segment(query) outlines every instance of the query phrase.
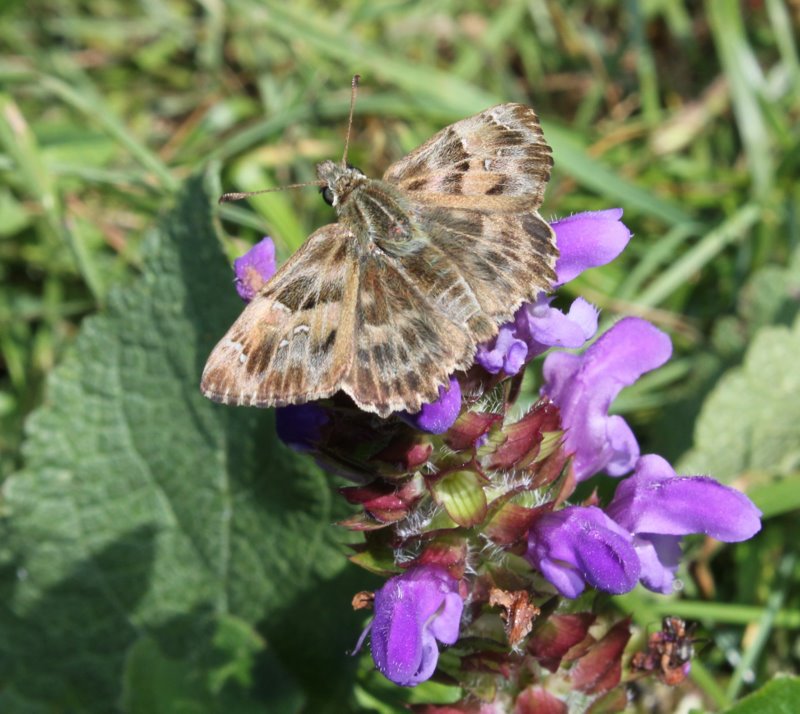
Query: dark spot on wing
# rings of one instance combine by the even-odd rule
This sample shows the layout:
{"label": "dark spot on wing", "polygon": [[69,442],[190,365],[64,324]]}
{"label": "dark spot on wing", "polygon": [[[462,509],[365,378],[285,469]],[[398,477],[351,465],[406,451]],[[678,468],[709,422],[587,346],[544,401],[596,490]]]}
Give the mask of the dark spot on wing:
{"label": "dark spot on wing", "polygon": [[382,344],[378,344],[372,347],[372,355],[374,363],[379,370],[383,372],[387,370],[388,366],[388,361],[386,353],[386,345]]}
{"label": "dark spot on wing", "polygon": [[346,241],[342,240],[338,244],[335,251],[331,257],[331,262],[334,264],[338,264],[345,260],[348,250],[348,246]]}
{"label": "dark spot on wing", "polygon": [[507,186],[506,178],[501,178],[489,189],[486,191],[486,195],[496,195],[503,194]]}
{"label": "dark spot on wing", "polygon": [[508,259],[503,255],[500,252],[492,250],[486,254],[486,259],[499,271],[505,271],[509,269],[510,265]]}
{"label": "dark spot on wing", "polygon": [[279,301],[293,312],[298,310],[309,298],[309,292],[316,282],[315,278],[311,276],[301,276],[296,278],[282,289],[275,295],[275,299]]}
{"label": "dark spot on wing", "polygon": [[[545,221],[535,214],[529,213],[522,216],[522,227],[527,233],[537,239],[535,242],[540,245],[549,245],[551,242],[551,229]],[[554,247],[546,252],[555,253]]]}
{"label": "dark spot on wing", "polygon": [[402,343],[412,350],[419,343],[419,337],[413,325],[405,324],[400,331]]}
{"label": "dark spot on wing", "polygon": [[451,173],[446,176],[443,182],[443,188],[448,192],[454,194],[461,194],[462,190],[463,174],[459,173]]}

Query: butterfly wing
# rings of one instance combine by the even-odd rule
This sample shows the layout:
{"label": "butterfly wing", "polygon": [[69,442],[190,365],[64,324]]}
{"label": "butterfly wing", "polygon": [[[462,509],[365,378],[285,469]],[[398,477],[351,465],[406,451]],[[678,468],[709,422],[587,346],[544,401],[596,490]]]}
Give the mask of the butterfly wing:
{"label": "butterfly wing", "polygon": [[[503,104],[447,127],[387,171],[382,182],[370,182],[346,220],[339,208],[341,222],[316,231],[248,306],[214,350],[204,370],[202,385],[205,396],[224,403],[276,406],[325,398],[342,388],[363,409],[385,416],[396,410],[418,411],[423,404],[434,400],[452,372],[470,366],[478,343],[493,337],[524,300],[530,300],[553,283],[557,253],[553,232],[537,213],[553,161],[534,112],[521,104]],[[373,230],[374,226],[397,220],[399,214],[405,219],[385,232]]]}
{"label": "butterfly wing", "polygon": [[545,140],[536,114],[533,109],[521,104],[509,103],[496,106],[446,127],[405,157],[389,167],[382,179],[402,190],[417,202],[492,211],[514,211],[523,206],[533,211],[541,205],[553,162],[550,148]]}
{"label": "butterfly wing", "polygon": [[338,390],[342,379],[349,370],[353,355],[353,335],[358,288],[358,268],[351,235],[341,224],[330,224],[314,232],[248,305],[210,355],[202,375],[201,390],[205,396],[221,403],[267,407],[298,403],[327,397]]}
{"label": "butterfly wing", "polygon": [[439,387],[447,384],[449,374],[470,364],[475,346],[466,331],[445,313],[420,281],[426,279],[390,257],[372,254],[361,257],[360,265],[358,306],[356,312],[355,339],[356,347],[352,365],[343,382],[342,389],[351,396],[361,409],[374,412],[384,417],[396,410],[418,411],[423,404],[438,399]]}
{"label": "butterfly wing", "polygon": [[[554,232],[538,213],[552,165],[551,151],[544,138],[535,111],[521,104],[502,104],[448,126],[386,171],[383,180],[401,191],[420,234],[427,236],[427,245],[417,254],[417,274],[433,261],[454,266],[471,294],[471,303],[480,309],[469,316],[467,327],[476,344],[494,336],[500,324],[510,320],[522,302],[535,300],[540,291],[549,291],[555,281],[555,265],[558,255]],[[461,310],[460,302],[450,304],[450,312]]]}
{"label": "butterfly wing", "polygon": [[496,333],[496,327],[512,319],[516,311],[523,302],[533,302],[541,292],[549,292],[556,281],[555,265],[558,255],[553,229],[534,211],[494,214],[478,211],[420,206],[416,208],[421,225],[430,237],[430,249],[438,251],[458,267],[459,274],[468,285],[484,317],[496,326],[487,331],[484,321],[473,318],[476,328],[473,332],[477,342],[485,341]]}

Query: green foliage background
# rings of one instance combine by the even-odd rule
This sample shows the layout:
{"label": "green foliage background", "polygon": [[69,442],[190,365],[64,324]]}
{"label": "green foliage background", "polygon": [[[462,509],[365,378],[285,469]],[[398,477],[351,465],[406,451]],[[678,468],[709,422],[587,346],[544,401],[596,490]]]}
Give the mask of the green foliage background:
{"label": "green foliage background", "polygon": [[[698,620],[712,645],[693,669],[692,682],[675,692],[652,690],[631,705],[639,711],[674,711],[682,698],[717,712],[779,675],[796,674],[799,656],[792,632],[800,626],[796,558],[800,496],[800,217],[800,64],[797,47],[800,8],[796,2],[546,2],[542,0],[353,2],[221,0],[124,3],[117,0],[8,0],[0,6],[0,452],[2,539],[0,543],[0,712],[194,712],[397,711],[403,701],[454,695],[431,686],[410,692],[386,686],[363,658],[348,657],[364,621],[349,609],[350,596],[376,584],[346,562],[345,534],[332,524],[343,514],[332,480],[275,441],[271,413],[215,406],[200,398],[196,385],[206,354],[241,307],[231,285],[230,259],[267,232],[284,258],[332,214],[313,190],[278,193],[219,209],[214,198],[224,190],[250,190],[313,179],[315,162],[340,155],[353,73],[362,74],[351,161],[373,176],[445,124],[501,101],[523,101],[538,108],[557,164],[544,209],[547,216],[621,205],[635,237],[623,257],[567,286],[601,306],[607,323],[624,314],[641,314],[670,333],[677,349],[672,363],[625,392],[615,405],[636,427],[645,450],[661,452],[687,473],[707,472],[748,492],[765,513],[765,529],[754,541],[723,549],[695,542],[682,594],[658,599],[637,591],[617,601],[645,629],[667,613]],[[778,681],[743,708],[781,691]]]}

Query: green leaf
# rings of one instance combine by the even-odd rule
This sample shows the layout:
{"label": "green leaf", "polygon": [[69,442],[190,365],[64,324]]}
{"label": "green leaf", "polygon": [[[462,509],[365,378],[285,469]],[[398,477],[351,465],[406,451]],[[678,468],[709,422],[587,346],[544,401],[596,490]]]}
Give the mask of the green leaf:
{"label": "green leaf", "polygon": [[[359,633],[363,617],[347,612],[354,585],[331,523],[336,519],[327,482],[311,463],[284,448],[276,439],[271,411],[215,405],[201,397],[197,383],[208,353],[242,308],[211,224],[210,200],[196,179],[186,186],[174,211],[148,239],[142,278],[130,289],[112,291],[106,314],[86,320],[72,352],[51,376],[47,402],[28,422],[25,470],[6,481],[4,493],[5,536],[4,572],[0,572],[0,669],[25,697],[57,702],[71,710],[108,712],[119,699],[126,651],[148,634],[178,660],[210,646],[221,617],[233,616],[261,631],[273,653],[297,679],[315,682],[307,698],[342,698],[355,665],[344,655]],[[258,681],[259,693],[266,705],[271,701],[269,682]],[[323,676],[308,677],[306,667],[320,667],[324,660]],[[326,617],[325,607],[338,614]]]}
{"label": "green leaf", "polygon": [[161,651],[156,641],[150,637],[145,637],[136,643],[132,648],[126,664],[125,681],[121,704],[121,708],[128,714],[168,714],[168,712],[181,712],[181,714],[209,714],[213,711],[207,698],[207,693],[201,682],[194,678],[192,668],[188,663],[166,657]]}
{"label": "green leaf", "polygon": [[[223,714],[234,711],[238,714],[261,714],[264,710],[264,705],[247,696],[241,688],[231,686],[224,690],[218,690],[203,668],[204,663],[184,657],[174,658],[165,654],[154,638],[145,636],[133,645],[126,660],[121,707],[126,714]],[[272,679],[270,687],[269,711],[275,714],[290,714],[299,710],[303,704],[303,698],[296,683],[273,657],[269,662]],[[228,625],[224,620],[220,625],[221,630],[227,629]]]}
{"label": "green leaf", "polygon": [[758,691],[746,697],[729,709],[725,710],[725,714],[791,714],[796,713],[800,699],[800,678],[794,677],[786,677],[772,680]]}
{"label": "green leaf", "polygon": [[764,328],[758,331],[745,356],[743,365],[729,370],[721,379],[704,404],[695,430],[695,446],[680,463],[679,471],[683,473],[708,473],[721,481],[729,483],[747,471],[778,476],[791,474],[800,465],[800,401],[796,398],[800,391],[800,372],[797,368],[797,356],[800,352],[800,317],[791,328],[779,326]]}

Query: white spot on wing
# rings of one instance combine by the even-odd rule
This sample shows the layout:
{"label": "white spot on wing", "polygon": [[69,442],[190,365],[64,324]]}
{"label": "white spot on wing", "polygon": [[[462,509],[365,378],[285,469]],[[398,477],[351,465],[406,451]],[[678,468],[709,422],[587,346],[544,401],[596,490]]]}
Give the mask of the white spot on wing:
{"label": "white spot on wing", "polygon": [[310,330],[309,326],[304,324],[303,325],[299,325],[293,329],[293,334],[297,335],[301,333],[308,333]]}
{"label": "white spot on wing", "polygon": [[280,349],[286,347],[289,343],[289,341],[285,339],[282,339],[278,345],[278,349]]}
{"label": "white spot on wing", "polygon": [[246,363],[248,357],[246,353],[242,352],[239,355],[239,360],[240,364],[242,364]]}

